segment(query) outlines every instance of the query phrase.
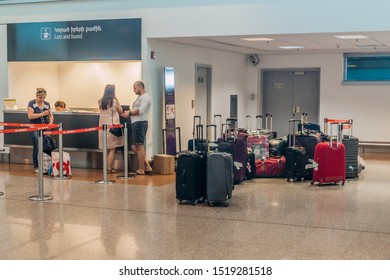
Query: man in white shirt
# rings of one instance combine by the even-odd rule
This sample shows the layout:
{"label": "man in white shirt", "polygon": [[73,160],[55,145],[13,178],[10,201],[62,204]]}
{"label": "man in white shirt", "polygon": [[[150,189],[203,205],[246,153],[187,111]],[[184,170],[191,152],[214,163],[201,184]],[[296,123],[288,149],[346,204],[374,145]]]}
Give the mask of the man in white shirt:
{"label": "man in white shirt", "polygon": [[139,166],[136,172],[138,175],[142,175],[153,172],[149,163],[146,159],[144,144],[148,127],[148,122],[147,118],[150,110],[151,104],[151,99],[149,95],[145,91],[145,87],[143,81],[136,81],[133,86],[134,93],[138,96],[132,105],[132,109],[123,113],[123,116],[126,117],[131,116],[131,137],[132,141],[131,145],[131,149],[137,154]]}

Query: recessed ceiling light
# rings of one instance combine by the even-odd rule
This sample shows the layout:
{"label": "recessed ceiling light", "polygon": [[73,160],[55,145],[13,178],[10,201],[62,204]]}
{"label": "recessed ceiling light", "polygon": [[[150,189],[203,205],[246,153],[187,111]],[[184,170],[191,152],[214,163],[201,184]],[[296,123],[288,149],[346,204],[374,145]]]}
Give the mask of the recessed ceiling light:
{"label": "recessed ceiling light", "polygon": [[365,35],[336,35],[333,37],[335,37],[339,39],[347,39],[345,40],[352,39],[368,39],[369,37]]}
{"label": "recessed ceiling light", "polygon": [[305,47],[301,46],[278,46],[278,48],[283,49],[302,49]]}
{"label": "recessed ceiling light", "polygon": [[250,37],[248,38],[241,38],[241,40],[253,42],[262,41],[271,41],[275,40],[271,38],[259,37]]}

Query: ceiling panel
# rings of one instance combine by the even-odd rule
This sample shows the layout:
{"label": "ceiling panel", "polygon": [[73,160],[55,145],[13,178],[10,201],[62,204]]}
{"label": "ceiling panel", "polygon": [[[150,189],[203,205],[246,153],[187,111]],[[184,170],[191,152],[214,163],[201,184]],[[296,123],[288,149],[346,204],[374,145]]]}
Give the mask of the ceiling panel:
{"label": "ceiling panel", "polygon": [[210,48],[244,54],[275,54],[292,53],[297,49],[285,50],[278,48],[280,46],[301,46],[305,48],[298,50],[302,53],[330,53],[361,52],[365,53],[370,52],[390,52],[390,31],[388,32],[379,32],[343,33],[342,35],[360,34],[368,36],[368,39],[354,39],[344,40],[336,38],[335,35],[340,35],[340,33],[295,34],[287,34],[269,35],[255,34],[250,36],[246,35],[245,37],[264,37],[274,39],[270,41],[266,41],[250,42],[241,40],[242,36],[219,36],[197,37],[161,38],[160,39],[172,42],[194,46]]}

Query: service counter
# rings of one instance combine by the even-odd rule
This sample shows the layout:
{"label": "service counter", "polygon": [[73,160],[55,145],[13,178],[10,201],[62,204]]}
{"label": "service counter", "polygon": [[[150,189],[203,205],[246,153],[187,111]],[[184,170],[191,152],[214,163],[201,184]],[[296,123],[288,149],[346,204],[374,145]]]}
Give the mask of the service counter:
{"label": "service counter", "polygon": [[[80,168],[102,168],[102,151],[98,147],[98,131],[63,135],[63,149],[70,153],[72,166]],[[99,113],[92,109],[90,110],[84,110],[60,112],[53,112],[55,123],[62,123],[63,130],[70,130],[86,128],[93,128],[99,126]],[[30,137],[28,133],[23,132],[21,133],[10,133],[4,134],[4,146],[11,148],[10,149],[9,163],[19,163],[32,164],[32,145]],[[29,123],[26,110],[3,110],[4,122],[9,123]],[[123,150],[119,149],[114,164],[114,168],[120,170],[123,168]],[[138,168],[135,157],[132,152],[129,152],[129,170],[133,171]],[[120,118],[122,123],[130,121],[129,120]]]}

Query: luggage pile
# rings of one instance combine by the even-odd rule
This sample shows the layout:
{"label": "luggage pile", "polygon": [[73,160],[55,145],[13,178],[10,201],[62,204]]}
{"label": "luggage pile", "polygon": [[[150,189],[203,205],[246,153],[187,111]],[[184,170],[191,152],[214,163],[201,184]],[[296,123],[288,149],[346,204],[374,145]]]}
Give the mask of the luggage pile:
{"label": "luggage pile", "polygon": [[[207,201],[210,206],[220,205],[227,206],[235,185],[252,178],[284,178],[291,182],[306,180],[310,180],[312,185],[317,182],[321,185],[330,183],[335,184],[340,183],[344,185],[346,178],[356,178],[363,168],[358,153],[359,138],[352,136],[352,120],[346,120],[324,119],[324,134],[320,130],[319,125],[307,122],[307,113],[303,113],[301,119],[289,119],[289,135],[278,138],[276,132],[272,130],[272,114],[266,113],[265,128],[263,128],[263,119],[261,115],[256,116],[256,129],[251,130],[248,122],[251,117],[247,115],[247,128],[237,128],[237,119],[229,117],[223,125],[221,115],[214,115],[214,124],[206,125],[206,138],[202,137],[204,128],[200,116],[195,116],[193,122],[193,138],[188,141],[188,150],[179,154],[176,171],[176,198],[182,203],[187,202],[195,205],[199,202]],[[332,127],[337,127],[337,134],[333,135]],[[209,131],[213,132],[213,142],[209,138]],[[344,130],[348,130],[347,135],[342,135]],[[329,126],[331,131],[327,136]]]}

